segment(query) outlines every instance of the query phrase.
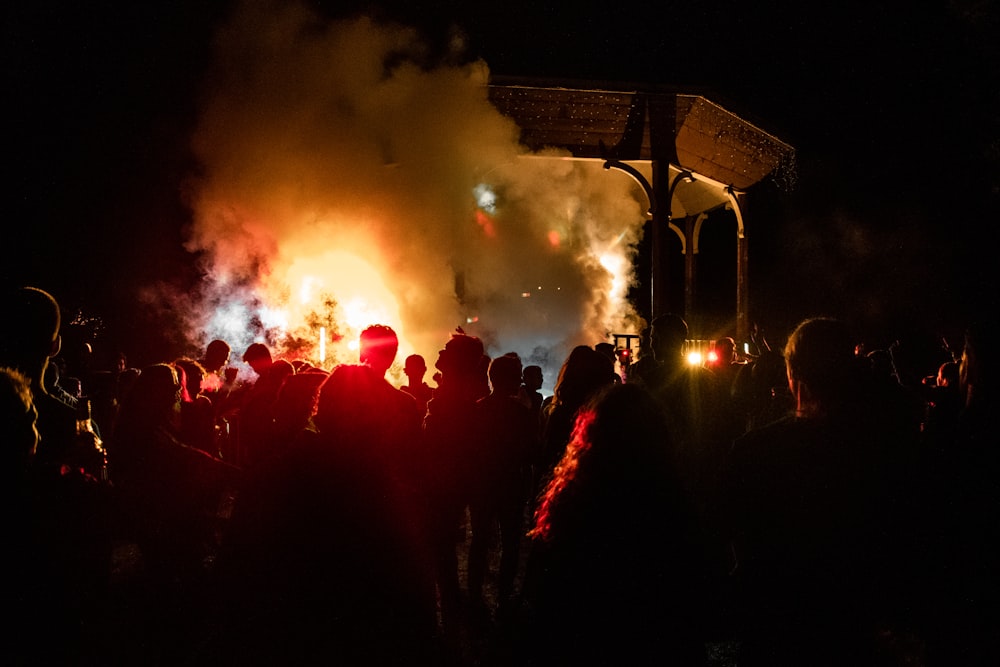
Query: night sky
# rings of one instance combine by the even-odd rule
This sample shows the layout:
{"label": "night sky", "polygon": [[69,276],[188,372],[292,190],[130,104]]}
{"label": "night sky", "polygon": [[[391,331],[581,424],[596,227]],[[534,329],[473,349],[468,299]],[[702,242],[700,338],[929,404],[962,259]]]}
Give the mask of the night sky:
{"label": "night sky", "polygon": [[[493,74],[584,81],[646,82],[692,88],[796,147],[795,186],[766,181],[751,191],[751,302],[755,317],[778,338],[800,318],[821,313],[851,318],[877,343],[915,327],[951,336],[982,310],[996,310],[995,261],[1000,184],[1000,55],[993,39],[1000,28],[1000,12],[995,1],[854,2],[814,4],[781,0],[769,3],[590,3],[506,1],[489,4],[446,0],[433,2],[311,2],[318,13],[334,19],[362,9],[421,29],[434,57],[482,58]],[[142,3],[109,2],[5,8],[4,58],[7,137],[6,248],[2,280],[48,287],[68,310],[102,319],[113,336],[126,340],[165,326],[143,310],[134,295],[140,286],[165,280],[180,285],[196,278],[194,262],[182,246],[190,216],[182,197],[187,177],[199,170],[188,151],[213,33],[235,3],[154,1]]]}

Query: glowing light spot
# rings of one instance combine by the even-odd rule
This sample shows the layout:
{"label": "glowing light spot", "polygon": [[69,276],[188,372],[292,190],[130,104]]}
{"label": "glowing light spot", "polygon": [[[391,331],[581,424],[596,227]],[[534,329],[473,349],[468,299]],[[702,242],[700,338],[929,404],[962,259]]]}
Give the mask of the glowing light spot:
{"label": "glowing light spot", "polygon": [[269,329],[287,330],[289,323],[289,319],[288,312],[283,309],[270,308],[265,306],[260,309],[258,315],[263,326]]}
{"label": "glowing light spot", "polygon": [[495,193],[489,185],[483,184],[478,184],[473,190],[477,206],[483,210],[490,213],[494,213],[496,209],[497,198]]}
{"label": "glowing light spot", "polygon": [[475,215],[476,222],[481,228],[486,236],[492,238],[496,236],[496,231],[492,219],[488,214],[481,210],[476,210]]}
{"label": "glowing light spot", "polygon": [[549,244],[554,248],[558,248],[561,244],[561,240],[559,232],[555,230],[550,230],[547,235]]}
{"label": "glowing light spot", "polygon": [[[400,337],[400,350],[410,347],[401,328],[398,302],[383,280],[378,270],[368,261],[346,250],[333,250],[311,258],[296,258],[285,274],[285,280],[297,297],[308,295],[308,301],[300,303],[298,298],[289,301],[288,311],[283,314],[290,330],[299,329],[301,335],[317,343],[311,354],[317,360],[338,362],[352,361],[357,349],[357,339],[362,329],[372,324],[385,324],[394,328]],[[317,326],[326,328],[321,341],[317,341]],[[307,332],[300,329],[308,326]]]}
{"label": "glowing light spot", "polygon": [[627,276],[629,272],[627,259],[619,252],[609,250],[599,255],[598,260],[601,265],[611,276],[611,282],[607,291],[608,295],[614,302],[623,299],[627,293],[628,285]]}
{"label": "glowing light spot", "polygon": [[315,296],[314,293],[320,283],[315,277],[307,276],[302,279],[299,291],[299,298],[301,303],[305,304],[312,300]]}
{"label": "glowing light spot", "polygon": [[527,292],[522,292],[521,296],[524,298],[529,298],[531,297],[531,293],[526,291]]}
{"label": "glowing light spot", "polygon": [[694,366],[700,366],[703,362],[703,357],[701,352],[697,351],[693,351],[688,353],[687,358],[687,364]]}

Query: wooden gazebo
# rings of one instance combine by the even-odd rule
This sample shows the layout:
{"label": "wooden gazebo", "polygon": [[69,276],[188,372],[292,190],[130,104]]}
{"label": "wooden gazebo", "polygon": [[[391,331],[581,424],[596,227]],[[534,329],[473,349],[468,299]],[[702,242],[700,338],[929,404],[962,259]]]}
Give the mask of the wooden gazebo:
{"label": "wooden gazebo", "polygon": [[684,312],[691,311],[695,284],[694,262],[702,223],[709,212],[726,206],[735,213],[737,224],[736,334],[742,338],[749,334],[748,259],[746,200],[748,190],[768,176],[793,164],[794,148],[703,96],[662,87],[547,82],[495,78],[489,85],[489,98],[501,113],[513,119],[521,129],[521,142],[531,149],[562,148],[578,159],[602,160],[606,169],[619,169],[629,174],[643,187],[648,197],[652,250],[649,313],[652,317],[678,307],[669,303],[665,280],[667,261],[663,236],[671,231],[678,235],[685,260]]}

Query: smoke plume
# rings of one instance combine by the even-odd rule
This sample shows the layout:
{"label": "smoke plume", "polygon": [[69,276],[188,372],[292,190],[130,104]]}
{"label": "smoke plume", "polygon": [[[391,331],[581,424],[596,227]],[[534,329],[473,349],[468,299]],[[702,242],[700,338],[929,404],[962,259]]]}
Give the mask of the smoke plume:
{"label": "smoke plume", "polygon": [[635,331],[640,323],[624,297],[632,279],[632,258],[648,204],[629,177],[552,152],[534,156],[518,143],[519,128],[488,103],[488,64],[453,61],[428,65],[428,52],[416,28],[378,23],[369,16],[329,23],[298,4],[249,3],[218,34],[193,145],[202,170],[190,185],[193,224],[186,248],[204,257],[204,284],[192,329],[203,342],[218,336],[232,343],[235,360],[250,342],[263,339],[279,354],[317,360],[320,331],[326,332],[326,364],[357,361],[349,345],[368,323],[390,324],[401,338],[400,354],[421,353],[432,368],[438,351],[456,326],[483,338],[491,356],[513,351],[544,368],[548,385],[572,345],[602,342],[610,331]]}

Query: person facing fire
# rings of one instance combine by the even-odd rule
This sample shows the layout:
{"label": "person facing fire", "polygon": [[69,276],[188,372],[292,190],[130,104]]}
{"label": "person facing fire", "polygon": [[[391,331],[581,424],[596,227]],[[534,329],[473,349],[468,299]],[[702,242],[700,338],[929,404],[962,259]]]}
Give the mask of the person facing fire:
{"label": "person facing fire", "polygon": [[472,535],[468,557],[468,585],[470,601],[478,611],[487,611],[483,595],[483,585],[488,566],[489,547],[499,528],[500,558],[497,589],[498,597],[498,611],[506,611],[513,600],[515,578],[518,570],[522,527],[530,479],[530,465],[535,454],[538,436],[537,420],[531,407],[520,400],[522,369],[520,359],[512,355],[504,355],[492,360],[487,370],[492,392],[477,403],[479,421],[476,463],[477,467],[470,504]]}
{"label": "person facing fire", "polygon": [[461,528],[462,517],[469,500],[475,452],[472,445],[479,431],[476,402],[485,395],[482,388],[489,383],[483,376],[484,345],[478,337],[455,331],[439,354],[436,365],[441,374],[439,385],[429,403],[423,424],[422,458],[420,462],[422,488],[428,508],[428,530],[435,566],[442,616],[447,630],[458,621],[460,592],[456,546],[456,534]]}
{"label": "person facing fire", "polygon": [[383,427],[386,432],[379,453],[400,481],[410,486],[415,484],[414,458],[417,454],[417,447],[420,439],[423,411],[413,396],[389,383],[385,376],[395,360],[398,350],[398,337],[394,329],[385,324],[374,324],[364,328],[359,337],[359,359],[361,363],[371,369],[377,378],[376,388],[379,401],[383,408]]}
{"label": "person facing fire", "polygon": [[395,331],[387,325],[379,324],[374,324],[364,328],[359,337],[359,359],[361,363],[367,365],[383,378],[393,363],[398,352],[398,337]]}
{"label": "person facing fire", "polygon": [[712,446],[725,447],[729,444],[716,441],[718,424],[715,417],[720,405],[717,382],[712,372],[703,366],[688,364],[684,356],[684,349],[689,330],[686,321],[678,314],[667,314],[655,318],[651,323],[649,341],[654,363],[645,368],[637,380],[644,385],[658,398],[672,425],[672,433],[682,469],[688,468],[688,481],[696,484],[703,471],[702,464],[707,462],[695,460]]}
{"label": "person facing fire", "polygon": [[705,591],[706,596],[725,596],[724,582],[728,560],[721,524],[720,495],[724,461],[733,437],[731,420],[725,417],[728,409],[713,373],[703,365],[689,363],[683,354],[689,331],[687,323],[680,315],[671,313],[657,317],[651,323],[649,341],[654,362],[644,370],[640,380],[659,402],[668,426],[674,464],[690,504],[698,514],[704,528],[702,535],[715,587]]}
{"label": "person facing fire", "polygon": [[424,358],[419,354],[411,354],[406,358],[404,366],[404,373],[407,377],[407,383],[399,388],[414,397],[423,416],[426,411],[426,406],[433,394],[433,390],[424,380],[427,368]]}

